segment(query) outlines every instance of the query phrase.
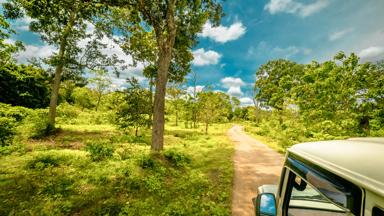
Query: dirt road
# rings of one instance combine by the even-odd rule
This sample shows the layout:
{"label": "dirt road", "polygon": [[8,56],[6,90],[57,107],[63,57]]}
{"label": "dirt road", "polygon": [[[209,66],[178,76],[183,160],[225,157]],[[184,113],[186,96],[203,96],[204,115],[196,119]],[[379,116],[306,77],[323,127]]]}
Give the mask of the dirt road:
{"label": "dirt road", "polygon": [[254,215],[254,210],[251,199],[257,195],[257,188],[264,184],[277,184],[280,174],[284,156],[276,152],[265,145],[259,142],[246,134],[241,126],[235,125],[228,131],[228,135],[235,143],[236,147],[234,158],[234,169],[235,167],[232,200],[232,216],[239,216]]}

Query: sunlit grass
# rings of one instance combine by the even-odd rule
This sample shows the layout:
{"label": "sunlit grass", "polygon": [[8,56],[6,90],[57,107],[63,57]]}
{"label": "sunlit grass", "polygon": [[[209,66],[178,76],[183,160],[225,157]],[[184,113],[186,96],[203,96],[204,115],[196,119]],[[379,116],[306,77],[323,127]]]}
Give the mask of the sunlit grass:
{"label": "sunlit grass", "polygon": [[[233,168],[232,160],[233,146],[226,136],[226,132],[230,128],[231,124],[217,124],[210,126],[208,136],[201,125],[198,129],[186,129],[182,123],[177,127],[170,123],[166,123],[164,153],[157,155],[152,155],[150,150],[151,130],[147,128],[140,129],[140,137],[134,137],[132,132],[120,130],[113,125],[105,124],[97,125],[77,124],[59,124],[60,129],[57,134],[37,140],[26,141],[25,150],[0,157],[0,215],[8,215],[16,212],[22,214],[70,215],[74,214],[87,215],[116,215],[120,213],[127,215],[168,215],[172,214],[187,215],[230,215]],[[106,159],[93,162],[87,149],[87,144],[102,142],[111,143],[115,152]]]}

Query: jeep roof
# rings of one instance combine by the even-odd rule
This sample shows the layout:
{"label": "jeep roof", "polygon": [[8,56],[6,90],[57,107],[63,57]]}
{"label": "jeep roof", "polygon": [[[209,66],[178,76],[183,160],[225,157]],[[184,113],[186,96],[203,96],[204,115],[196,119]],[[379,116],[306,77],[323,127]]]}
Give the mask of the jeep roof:
{"label": "jeep roof", "polygon": [[295,145],[288,149],[288,152],[294,154],[319,166],[361,187],[365,188],[382,196],[384,196],[384,138],[352,138],[347,140],[324,141],[304,143]]}

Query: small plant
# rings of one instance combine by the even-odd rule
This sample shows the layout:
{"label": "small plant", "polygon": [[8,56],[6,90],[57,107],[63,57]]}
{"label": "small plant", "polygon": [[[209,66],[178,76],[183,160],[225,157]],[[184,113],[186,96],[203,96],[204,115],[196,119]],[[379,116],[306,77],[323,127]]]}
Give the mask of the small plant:
{"label": "small plant", "polygon": [[0,117],[0,147],[3,147],[8,145],[12,143],[12,140],[15,134],[14,129],[15,129],[14,120],[11,118],[4,117]]}
{"label": "small plant", "polygon": [[86,147],[86,151],[88,151],[92,160],[95,161],[100,161],[104,160],[108,158],[111,158],[114,152],[114,149],[111,142],[107,141],[102,141],[98,142],[91,142],[87,143]]}
{"label": "small plant", "polygon": [[190,157],[185,154],[180,152],[175,149],[171,149],[164,152],[164,157],[171,163],[175,166],[177,167],[181,167],[186,165],[187,164],[191,163],[191,161]]}
{"label": "small plant", "polygon": [[55,167],[59,166],[60,159],[59,158],[52,155],[40,155],[35,158],[27,163],[27,167],[30,169],[42,170],[49,167]]}

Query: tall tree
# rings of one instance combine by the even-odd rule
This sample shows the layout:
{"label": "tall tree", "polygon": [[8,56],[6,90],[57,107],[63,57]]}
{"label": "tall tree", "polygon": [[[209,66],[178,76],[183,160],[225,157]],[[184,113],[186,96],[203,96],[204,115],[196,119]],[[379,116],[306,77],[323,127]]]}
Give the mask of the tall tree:
{"label": "tall tree", "polygon": [[21,42],[17,41],[13,44],[9,43],[9,39],[12,33],[13,35],[14,31],[3,15],[4,14],[0,14],[0,63],[1,65],[5,65],[13,61],[12,54],[13,54],[19,50],[24,48]]}
{"label": "tall tree", "polygon": [[128,23],[133,24],[134,28],[128,38],[141,38],[136,36],[153,31],[153,40],[156,45],[156,63],[157,71],[155,83],[154,111],[152,133],[152,151],[159,151],[163,149],[164,135],[164,115],[166,87],[168,81],[173,71],[186,73],[188,71],[176,69],[179,67],[189,68],[192,57],[191,53],[191,49],[197,42],[197,33],[201,31],[203,24],[209,19],[216,25],[222,16],[222,9],[220,4],[215,0],[190,1],[164,0],[159,1],[143,0],[121,0],[119,1],[111,1],[111,3],[126,9],[128,15],[126,20],[122,19]]}
{"label": "tall tree", "polygon": [[[85,68],[92,68],[111,64],[110,59],[102,53],[100,48],[105,48],[105,44],[100,43],[102,36],[100,33],[88,32],[87,29],[90,23],[97,21],[96,16],[107,8],[97,0],[12,0],[4,4],[5,13],[8,18],[19,18],[25,15],[30,17],[34,20],[30,24],[30,30],[40,34],[43,41],[50,45],[52,45],[58,50],[52,56],[44,61],[49,65],[55,68],[49,111],[49,124],[54,129],[59,89],[63,71],[76,72],[83,72]],[[79,43],[85,41],[85,39],[89,39],[85,46]]]}

